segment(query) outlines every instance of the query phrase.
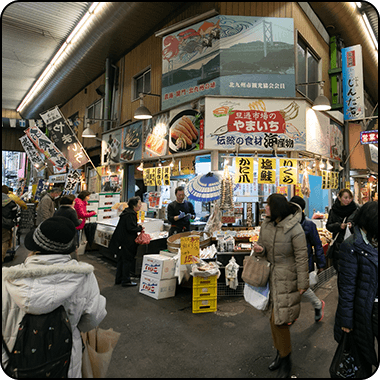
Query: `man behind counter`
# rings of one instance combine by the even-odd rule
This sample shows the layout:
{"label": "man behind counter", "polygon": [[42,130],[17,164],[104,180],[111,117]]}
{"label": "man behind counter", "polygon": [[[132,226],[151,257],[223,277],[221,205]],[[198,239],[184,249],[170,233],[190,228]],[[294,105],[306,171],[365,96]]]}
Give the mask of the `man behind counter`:
{"label": "man behind counter", "polygon": [[184,187],[180,186],[175,189],[176,200],[172,202],[168,205],[167,211],[168,219],[171,224],[171,227],[169,231],[169,236],[186,231],[190,231],[190,219],[195,219],[195,213],[193,205],[189,202],[183,199],[185,198]]}

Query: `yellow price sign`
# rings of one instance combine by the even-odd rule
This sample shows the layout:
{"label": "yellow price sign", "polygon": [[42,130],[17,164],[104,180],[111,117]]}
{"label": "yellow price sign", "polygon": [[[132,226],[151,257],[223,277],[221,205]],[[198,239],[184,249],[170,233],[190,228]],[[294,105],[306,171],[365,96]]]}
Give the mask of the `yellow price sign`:
{"label": "yellow price sign", "polygon": [[194,237],[194,236],[190,237],[185,237],[181,238],[181,265],[191,264],[195,261],[193,261],[193,256],[195,257],[199,257],[199,236]]}

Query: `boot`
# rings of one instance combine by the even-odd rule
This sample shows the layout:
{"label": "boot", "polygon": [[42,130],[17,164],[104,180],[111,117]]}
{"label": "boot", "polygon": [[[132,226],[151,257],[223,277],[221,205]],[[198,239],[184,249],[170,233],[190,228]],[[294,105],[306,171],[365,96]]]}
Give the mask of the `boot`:
{"label": "boot", "polygon": [[283,358],[280,358],[280,363],[278,372],[276,377],[279,378],[290,378],[291,373],[292,365],[290,357],[290,354]]}
{"label": "boot", "polygon": [[268,366],[269,370],[273,371],[274,370],[278,369],[280,365],[280,357],[279,352],[277,349],[277,353],[276,357],[272,363]]}

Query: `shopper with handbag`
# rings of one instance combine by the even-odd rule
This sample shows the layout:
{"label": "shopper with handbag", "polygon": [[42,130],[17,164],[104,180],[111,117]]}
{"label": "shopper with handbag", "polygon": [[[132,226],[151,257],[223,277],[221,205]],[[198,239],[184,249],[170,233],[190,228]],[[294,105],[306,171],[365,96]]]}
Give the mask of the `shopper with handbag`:
{"label": "shopper with handbag", "polygon": [[137,251],[138,245],[135,241],[139,232],[144,230],[143,226],[137,224],[137,213],[141,208],[141,198],[137,196],[128,200],[128,208],[124,209],[119,218],[119,221],[113,234],[109,246],[112,253],[117,255],[117,268],[116,272],[115,285],[121,284],[123,287],[136,286],[137,283],[131,281],[131,273],[134,269],[135,258]]}
{"label": "shopper with handbag", "polygon": [[378,339],[378,202],[371,201],[364,204],[358,211],[354,219],[354,233],[341,244],[338,254],[339,260],[339,297],[334,328],[334,338],[339,343],[343,333],[352,334],[361,356],[359,360],[368,377],[372,375],[372,365],[378,368],[378,359],[376,355],[374,338]]}
{"label": "shopper with handbag", "polygon": [[332,259],[335,270],[338,271],[338,253],[340,245],[343,242],[347,226],[352,232],[353,224],[353,220],[356,212],[359,207],[353,200],[353,195],[350,189],[341,189],[332,207],[329,212],[328,219],[326,223],[326,229],[332,233],[334,242],[331,248],[328,249],[328,257]]}
{"label": "shopper with handbag", "polygon": [[308,255],[305,234],[300,224],[302,211],[299,206],[288,202],[284,195],[275,193],[268,197],[265,209],[266,217],[261,226],[259,238],[253,249],[256,255],[263,256],[270,262],[270,271],[269,280],[270,294],[268,308],[270,316],[270,323],[274,345],[277,350],[277,355],[275,359],[269,366],[270,371],[278,369],[277,378],[290,378],[291,368],[290,354],[292,350],[291,345],[289,326],[294,323],[300,313],[300,307],[301,295],[309,288]]}
{"label": "shopper with handbag", "polygon": [[[316,265],[319,274],[326,267],[326,260],[316,225],[312,220],[306,218],[304,211],[306,204],[305,200],[299,196],[293,196],[290,200],[290,202],[298,204],[302,210],[302,214],[301,225],[305,233],[308,252],[308,257],[309,273],[314,272],[314,256]],[[315,311],[315,322],[318,322],[322,320],[324,316],[324,312],[325,302],[317,297],[311,288],[309,287],[303,295],[313,306]]]}

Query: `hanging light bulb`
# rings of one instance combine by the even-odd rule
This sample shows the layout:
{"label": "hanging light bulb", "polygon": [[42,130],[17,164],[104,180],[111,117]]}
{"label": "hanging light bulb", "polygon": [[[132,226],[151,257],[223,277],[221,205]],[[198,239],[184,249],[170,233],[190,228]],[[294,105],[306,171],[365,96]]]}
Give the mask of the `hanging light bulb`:
{"label": "hanging light bulb", "polygon": [[143,161],[142,160],[140,164],[138,168],[137,166],[137,170],[142,171],[143,171],[144,167]]}
{"label": "hanging light bulb", "polygon": [[162,167],[162,163],[160,159],[158,165],[160,167]]}
{"label": "hanging light bulb", "polygon": [[325,168],[325,164],[321,158],[319,166],[320,170],[324,169]]}
{"label": "hanging light bulb", "polygon": [[328,159],[327,162],[327,170],[332,170],[334,167]]}
{"label": "hanging light bulb", "polygon": [[169,166],[172,168],[174,167],[175,163],[174,157],[173,157],[171,162]]}

